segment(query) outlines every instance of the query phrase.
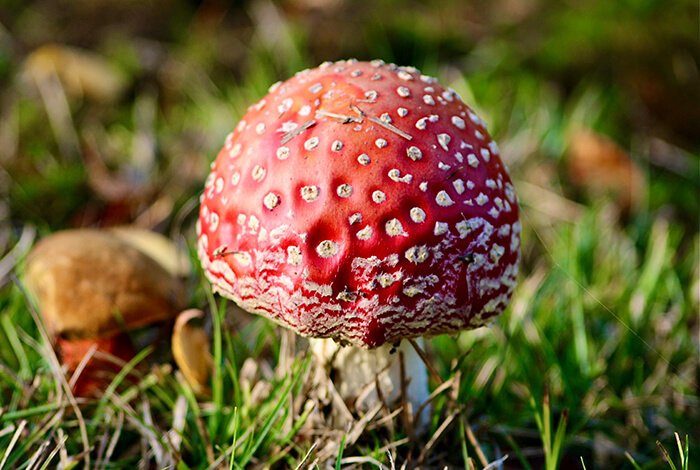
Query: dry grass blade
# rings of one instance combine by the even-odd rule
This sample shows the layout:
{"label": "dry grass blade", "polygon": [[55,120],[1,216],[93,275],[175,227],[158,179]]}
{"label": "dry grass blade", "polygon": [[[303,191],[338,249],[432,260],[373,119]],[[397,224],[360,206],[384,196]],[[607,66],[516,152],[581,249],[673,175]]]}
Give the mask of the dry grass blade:
{"label": "dry grass blade", "polygon": [[390,469],[375,459],[371,457],[349,457],[341,459],[340,464],[371,464],[382,470],[390,470]]}
{"label": "dry grass blade", "polygon": [[[57,391],[56,401],[62,404],[64,397],[64,392],[76,416],[78,423],[83,449],[82,453],[85,465],[85,470],[90,470],[90,459],[89,457],[90,447],[86,424],[79,406],[75,397],[62,371],[59,361],[53,348],[46,347],[46,354],[43,356],[48,359],[55,380]],[[45,345],[50,345],[51,341],[45,326],[41,318],[30,301],[27,293],[17,278],[13,274],[13,279],[16,285],[26,300],[27,307],[36,325]]]}
{"label": "dry grass blade", "polygon": [[3,459],[0,463],[0,470],[3,470],[5,464],[9,457],[10,453],[18,441],[27,424],[27,420],[22,420],[17,427],[8,447],[5,452]]}
{"label": "dry grass blade", "polygon": [[183,430],[185,426],[188,406],[187,398],[183,395],[179,395],[176,401],[173,411],[173,418],[172,427],[168,432],[168,437],[172,447],[175,451],[179,452],[181,447]]}
{"label": "dry grass blade", "polygon": [[317,446],[319,442],[315,442],[310,448],[295,468],[295,470],[301,470],[303,469],[305,464]]}
{"label": "dry grass blade", "polygon": [[[472,431],[464,414],[460,404],[451,399],[453,403],[457,408],[457,412],[461,415],[461,419],[465,428],[468,439],[473,446],[482,465],[486,467],[489,463],[478,441]],[[412,338],[409,341],[428,369],[429,372],[434,379],[441,385],[444,383],[437,371],[427,357],[426,353],[422,349]]]}
{"label": "dry grass blade", "polygon": [[419,456],[419,461],[424,462],[426,458],[430,453],[447,428],[451,425],[455,418],[459,415],[460,411],[459,410],[455,410],[444,420],[435,432],[428,441],[422,450]]}
{"label": "dry grass blade", "polygon": [[76,384],[79,379],[85,368],[97,351],[98,345],[95,343],[90,347],[81,360],[72,375],[68,383],[69,386],[72,390],[75,389]]}
{"label": "dry grass blade", "polygon": [[497,468],[502,468],[502,465],[504,461],[508,459],[508,455],[506,454],[501,458],[493,462],[486,466],[485,466],[483,470],[489,470]]}

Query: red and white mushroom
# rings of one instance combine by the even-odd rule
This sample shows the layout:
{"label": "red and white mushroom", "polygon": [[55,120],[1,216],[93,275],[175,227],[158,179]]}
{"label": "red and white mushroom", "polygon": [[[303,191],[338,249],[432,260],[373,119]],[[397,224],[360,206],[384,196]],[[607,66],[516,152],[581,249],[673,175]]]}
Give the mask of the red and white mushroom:
{"label": "red and white mushroom", "polygon": [[[213,165],[202,196],[198,232],[198,254],[214,290],[247,310],[264,316],[309,338],[330,338],[337,343],[385,355],[401,339],[452,333],[485,325],[504,310],[510,299],[518,273],[520,230],[517,199],[509,175],[482,121],[454,92],[413,68],[374,62],[341,61],[301,72],[287,81],[273,85],[266,96],[251,107],[226,140]],[[409,390],[417,407],[428,397],[424,365],[420,365],[410,383],[422,390]],[[378,364],[376,356],[359,360]]]}

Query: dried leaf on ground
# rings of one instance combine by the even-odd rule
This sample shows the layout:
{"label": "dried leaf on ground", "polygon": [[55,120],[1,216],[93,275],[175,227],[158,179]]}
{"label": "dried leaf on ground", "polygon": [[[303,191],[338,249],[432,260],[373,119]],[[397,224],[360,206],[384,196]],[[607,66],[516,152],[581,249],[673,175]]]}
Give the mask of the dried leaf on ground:
{"label": "dried leaf on ground", "polygon": [[203,328],[193,325],[190,321],[194,319],[203,317],[203,311],[195,309],[189,309],[180,313],[176,320],[172,335],[172,353],[176,363],[182,372],[186,380],[197,394],[205,394],[209,393],[208,380],[213,365],[213,361],[210,351],[210,339]]}

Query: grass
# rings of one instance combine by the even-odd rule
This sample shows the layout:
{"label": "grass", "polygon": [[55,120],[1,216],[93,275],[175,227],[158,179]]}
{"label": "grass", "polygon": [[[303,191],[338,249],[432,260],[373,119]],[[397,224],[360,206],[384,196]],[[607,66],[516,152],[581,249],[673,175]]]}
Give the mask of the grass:
{"label": "grass", "polygon": [[[371,5],[371,20],[335,25],[337,34],[326,38],[334,53],[315,50],[300,18],[278,7],[278,17],[246,11],[243,25],[205,6],[193,13],[176,1],[172,37],[150,52],[160,63],[152,70],[140,55],[147,46],[136,37],[108,37],[94,46],[131,80],[131,88],[109,106],[53,86],[53,101],[32,92],[16,78],[28,53],[0,53],[3,127],[0,131],[0,455],[0,470],[54,468],[175,468],[179,469],[302,468],[558,468],[697,469],[700,411],[698,388],[699,267],[698,200],[682,194],[698,194],[698,141],[639,110],[641,96],[630,96],[625,74],[607,59],[591,70],[589,61],[625,50],[636,35],[618,36],[608,22],[596,23],[596,15],[608,16],[607,1],[586,12],[542,9],[513,24],[483,21],[484,36],[477,40],[441,14],[463,14],[461,2],[445,2],[442,13],[397,8],[393,1]],[[151,361],[151,350],[142,353],[135,383],[118,376],[100,401],[73,398],[16,279],[4,273],[20,265],[36,229],[42,235],[68,226],[134,223],[162,230],[191,251],[194,238],[193,211],[211,159],[236,121],[272,82],[339,54],[412,63],[450,85],[481,112],[508,161],[522,203],[523,255],[520,279],[510,308],[490,327],[427,341],[438,377],[430,382],[435,394],[429,432],[417,440],[410,439],[400,415],[381,408],[341,430],[325,425],[326,404],[313,386],[314,363],[307,357],[305,340],[288,337],[263,319],[247,317],[228,302],[213,296],[198,270],[190,290],[191,304],[208,312],[215,364],[210,396],[198,397],[171,364]],[[566,171],[567,146],[573,130],[582,124],[611,136],[628,149],[644,171],[648,190],[633,210],[622,214],[615,198],[578,189]],[[667,42],[647,51],[651,59],[684,45],[683,29],[670,29],[671,18],[693,2],[677,2],[671,14],[659,13],[654,36]],[[562,42],[539,55],[525,47],[533,25],[546,24]],[[617,12],[627,31],[647,31],[642,21],[659,1]],[[274,52],[276,38],[262,37],[270,20],[291,38],[283,58]],[[661,137],[679,167],[664,163],[653,149]],[[41,20],[19,4],[11,7],[26,24]],[[12,22],[6,36],[15,42],[28,40]],[[593,42],[586,58],[575,51],[580,41]],[[90,148],[105,171],[89,164]],[[52,104],[64,96],[69,114]],[[205,22],[217,17],[229,30]],[[164,19],[156,14],[153,27],[163,28]],[[54,131],[69,126],[69,136]],[[682,69],[683,55],[673,63]]]}

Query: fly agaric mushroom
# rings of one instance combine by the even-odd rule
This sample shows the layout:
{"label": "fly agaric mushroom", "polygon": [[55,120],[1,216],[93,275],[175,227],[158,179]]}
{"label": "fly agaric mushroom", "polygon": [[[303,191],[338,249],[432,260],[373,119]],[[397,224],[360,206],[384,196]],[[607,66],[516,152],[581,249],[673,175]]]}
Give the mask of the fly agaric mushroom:
{"label": "fly agaric mushroom", "polygon": [[[344,372],[347,383],[357,376],[373,377],[391,361],[396,371],[388,376],[399,377],[396,360],[384,360],[401,339],[452,333],[485,325],[504,310],[510,299],[518,273],[520,230],[517,199],[509,175],[482,121],[455,93],[414,68],[353,60],[325,64],[270,87],[269,94],[250,107],[220,150],[206,182],[197,225],[198,254],[214,290],[249,311],[260,314],[309,338],[323,338],[358,349],[344,355],[327,342],[312,349],[354,361],[353,370]],[[404,368],[416,389],[407,391],[414,410],[428,398],[426,370],[417,355],[404,354],[415,360]],[[351,383],[344,389],[345,399],[358,394],[358,384]],[[390,385],[395,394],[402,387],[395,383]]]}
{"label": "fly agaric mushroom", "polygon": [[[61,361],[72,374],[88,352],[95,345],[100,352],[110,354],[126,362],[134,357],[135,351],[128,333],[133,330],[171,320],[184,305],[184,290],[176,273],[171,272],[136,246],[141,243],[152,247],[150,251],[171,259],[178,255],[173,245],[170,255],[162,254],[167,250],[164,244],[153,248],[153,234],[134,229],[106,230],[78,229],[58,232],[40,240],[28,255],[24,278],[28,288],[35,295],[39,309]],[[74,394],[82,396],[89,395],[106,383],[119,369],[94,356],[83,370],[74,388]]]}

